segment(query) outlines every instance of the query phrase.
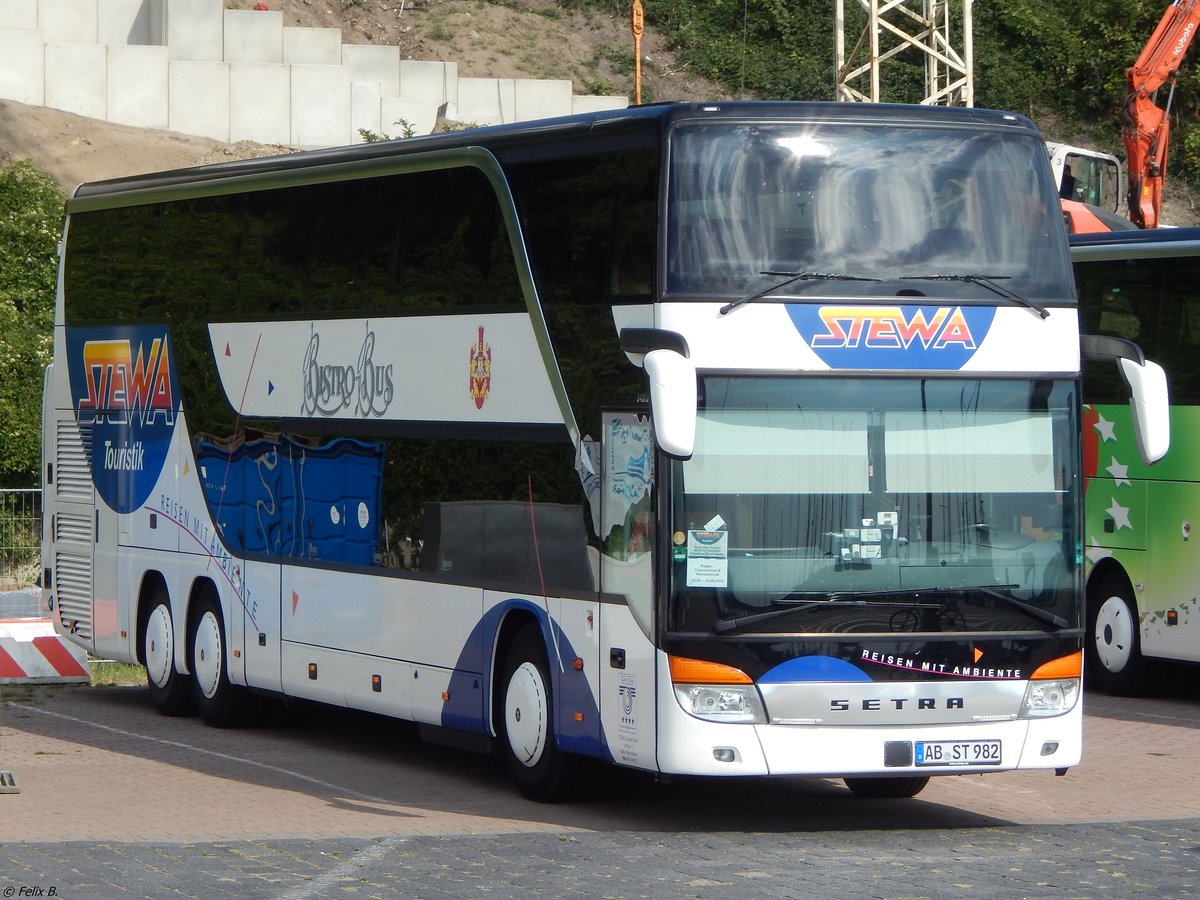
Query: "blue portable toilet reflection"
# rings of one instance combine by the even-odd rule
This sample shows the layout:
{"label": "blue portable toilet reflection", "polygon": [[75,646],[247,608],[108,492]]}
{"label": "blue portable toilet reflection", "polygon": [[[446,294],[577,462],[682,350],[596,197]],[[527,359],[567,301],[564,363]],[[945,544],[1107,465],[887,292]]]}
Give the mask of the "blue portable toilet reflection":
{"label": "blue portable toilet reflection", "polygon": [[230,447],[210,438],[196,444],[196,457],[209,509],[230,549],[239,552],[363,565],[374,565],[378,543],[384,444],[340,438],[314,447],[285,435],[278,439],[267,437]]}

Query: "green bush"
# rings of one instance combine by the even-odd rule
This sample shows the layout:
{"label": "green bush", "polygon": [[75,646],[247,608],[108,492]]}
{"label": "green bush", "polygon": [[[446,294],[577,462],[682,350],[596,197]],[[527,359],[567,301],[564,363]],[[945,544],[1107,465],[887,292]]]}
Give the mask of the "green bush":
{"label": "green bush", "polygon": [[26,160],[0,169],[0,423],[0,484],[8,486],[29,486],[37,481],[40,462],[40,426],[42,374],[52,355],[52,332],[57,263],[56,247],[61,235],[64,197],[53,178]]}

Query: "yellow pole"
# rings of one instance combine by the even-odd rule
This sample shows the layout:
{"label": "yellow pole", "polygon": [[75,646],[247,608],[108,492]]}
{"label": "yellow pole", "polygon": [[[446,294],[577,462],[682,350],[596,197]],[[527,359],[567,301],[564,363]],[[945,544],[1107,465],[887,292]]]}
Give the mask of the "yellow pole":
{"label": "yellow pole", "polygon": [[635,105],[641,105],[642,101],[641,76],[641,41],[644,30],[644,12],[641,0],[633,0],[631,12],[631,29],[634,40],[635,70]]}

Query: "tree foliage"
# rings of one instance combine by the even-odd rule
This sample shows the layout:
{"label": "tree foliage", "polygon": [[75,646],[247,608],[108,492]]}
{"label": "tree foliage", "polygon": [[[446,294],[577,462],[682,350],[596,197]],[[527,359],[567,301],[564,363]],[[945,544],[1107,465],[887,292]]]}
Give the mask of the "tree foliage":
{"label": "tree foliage", "polygon": [[[1118,150],[1125,70],[1135,61],[1168,6],[1168,0],[990,0],[974,3],[975,105],[1016,110],[1039,120],[1054,119],[1072,131],[1091,132],[1098,149]],[[834,95],[834,3],[824,0],[645,0],[646,18],[666,35],[673,49],[697,71],[724,84],[731,95],[779,99],[832,99]],[[1200,127],[1193,125],[1200,96],[1200,79],[1191,73],[1198,49],[1190,50],[1174,101],[1171,173],[1200,186]],[[884,101],[915,102],[924,95],[924,62],[915,51],[907,51],[884,63]],[[852,46],[865,16],[857,0],[845,0],[847,43]],[[951,15],[961,17],[962,3],[950,0]],[[597,6],[611,7],[613,0],[594,0]]]}
{"label": "tree foliage", "polygon": [[26,160],[0,169],[0,423],[0,484],[26,487],[37,478],[40,462],[40,443],[42,374],[52,355],[52,329],[57,265],[56,248],[61,232],[64,197],[52,177]]}

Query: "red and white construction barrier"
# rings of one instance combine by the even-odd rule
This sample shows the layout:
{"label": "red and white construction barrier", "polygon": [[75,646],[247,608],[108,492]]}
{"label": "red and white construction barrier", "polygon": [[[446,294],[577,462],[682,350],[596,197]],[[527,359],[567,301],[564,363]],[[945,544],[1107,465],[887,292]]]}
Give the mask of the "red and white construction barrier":
{"label": "red and white construction barrier", "polygon": [[0,684],[27,683],[71,683],[88,682],[90,678],[87,666],[87,654],[83,648],[59,636],[54,630],[52,621],[48,619],[18,619],[14,620],[0,620]]}

